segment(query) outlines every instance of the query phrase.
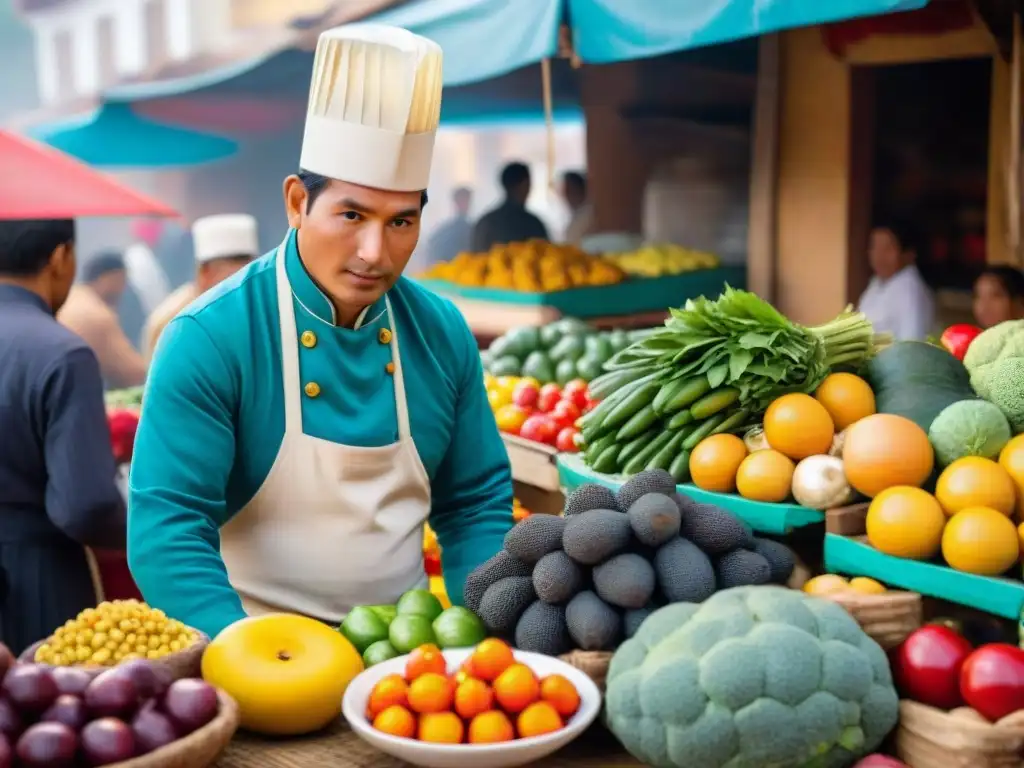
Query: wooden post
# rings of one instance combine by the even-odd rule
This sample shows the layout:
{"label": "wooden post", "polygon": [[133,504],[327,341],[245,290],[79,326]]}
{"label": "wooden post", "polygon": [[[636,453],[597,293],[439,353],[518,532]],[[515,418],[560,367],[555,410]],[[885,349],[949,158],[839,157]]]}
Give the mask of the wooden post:
{"label": "wooden post", "polygon": [[775,300],[777,260],[777,196],[779,161],[779,139],[781,100],[781,43],[779,34],[764,35],[760,40],[757,82],[755,98],[750,187],[748,242],[748,285],[750,290],[770,302]]}

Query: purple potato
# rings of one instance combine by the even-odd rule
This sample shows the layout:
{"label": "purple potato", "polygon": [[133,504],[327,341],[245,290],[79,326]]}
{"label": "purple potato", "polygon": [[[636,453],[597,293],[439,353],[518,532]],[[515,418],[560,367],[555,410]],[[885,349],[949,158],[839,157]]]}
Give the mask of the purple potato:
{"label": "purple potato", "polygon": [[36,716],[46,710],[58,697],[59,691],[51,670],[44,666],[32,664],[19,664],[12,668],[5,677],[3,683],[3,691],[11,702],[21,713]]}
{"label": "purple potato", "polygon": [[88,672],[83,669],[74,667],[55,667],[51,673],[57,685],[60,694],[69,694],[77,696],[81,696],[92,680],[95,675]]}
{"label": "purple potato", "polygon": [[132,729],[124,722],[116,718],[108,717],[90,722],[81,732],[80,736],[82,756],[88,766],[101,766],[128,760],[135,756],[136,748]]}
{"label": "purple potato", "polygon": [[16,744],[16,754],[21,768],[69,768],[75,764],[78,745],[78,738],[73,730],[60,723],[47,722],[35,724],[23,733]]}
{"label": "purple potato", "polygon": [[137,754],[146,754],[169,744],[178,738],[177,728],[171,719],[157,708],[155,701],[150,701],[143,706],[132,722],[132,728],[135,739]]}
{"label": "purple potato", "polygon": [[64,724],[76,732],[82,729],[89,720],[88,710],[81,697],[69,694],[63,694],[42,714],[41,721],[46,722],[56,722]]}
{"label": "purple potato", "polygon": [[115,717],[129,718],[137,709],[139,702],[139,694],[131,677],[120,673],[116,668],[104,672],[95,678],[85,690],[84,701],[91,714],[96,718]]}
{"label": "purple potato", "polygon": [[190,733],[207,724],[215,718],[219,709],[219,701],[215,688],[200,679],[183,679],[172,683],[163,697],[163,709],[183,733]]}

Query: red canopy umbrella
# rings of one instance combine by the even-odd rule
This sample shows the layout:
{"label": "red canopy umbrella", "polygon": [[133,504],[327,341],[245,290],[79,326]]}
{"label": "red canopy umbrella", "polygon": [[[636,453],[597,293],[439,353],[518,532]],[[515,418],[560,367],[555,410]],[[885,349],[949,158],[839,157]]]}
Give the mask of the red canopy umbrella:
{"label": "red canopy umbrella", "polygon": [[177,212],[162,203],[136,192],[73,158],[50,147],[4,130],[0,129],[0,219],[60,219],[88,217],[159,215],[177,217]]}

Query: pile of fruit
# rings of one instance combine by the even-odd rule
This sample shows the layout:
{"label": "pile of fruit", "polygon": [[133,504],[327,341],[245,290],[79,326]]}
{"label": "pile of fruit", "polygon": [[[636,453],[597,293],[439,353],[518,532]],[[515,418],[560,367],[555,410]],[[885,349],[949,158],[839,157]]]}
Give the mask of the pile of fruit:
{"label": "pile of fruit", "polygon": [[953,627],[942,624],[931,624],[916,630],[894,651],[892,659],[895,681],[901,697],[955,713],[975,721],[1024,728],[1024,650],[1014,645],[996,642],[982,644],[977,648]]}
{"label": "pile of fruit", "polygon": [[718,257],[710,253],[693,250],[673,243],[645,245],[633,251],[617,253],[605,253],[603,257],[611,261],[629,275],[639,277],[659,277],[716,268],[721,264]]}
{"label": "pile of fruit", "polygon": [[471,573],[463,588],[466,606],[476,612],[491,635],[513,640],[516,648],[556,656],[571,650],[611,651],[632,634],[657,606],[677,602],[701,603],[718,590],[740,585],[786,583],[794,567],[794,556],[787,547],[771,540],[755,538],[735,516],[715,506],[697,503],[676,492],[674,479],[663,470],[637,474],[615,494],[602,486],[586,484],[574,491],[567,501],[564,516],[534,515],[517,524],[505,537],[504,549]]}
{"label": "pile of fruit", "polygon": [[809,594],[821,597],[844,594],[877,595],[888,593],[888,589],[881,583],[876,580],[866,577],[856,577],[849,579],[839,575],[826,573],[810,578],[802,587],[803,591]]}
{"label": "pile of fruit", "polygon": [[484,355],[487,372],[494,376],[528,376],[540,382],[564,384],[578,378],[588,382],[601,374],[604,364],[615,354],[651,331],[645,330],[627,332],[622,330],[600,331],[582,321],[572,318],[564,318],[541,327],[522,327],[513,329],[493,341]]}
{"label": "pile of fruit", "polygon": [[87,609],[57,629],[35,652],[35,662],[61,667],[68,666],[113,666],[125,661],[140,659],[156,660],[173,653],[187,650],[200,640],[199,633],[179,621],[169,618],[164,613],[136,600],[105,602],[94,608]]}
{"label": "pile of fruit", "polygon": [[508,377],[493,378],[487,375],[485,388],[500,431],[554,447],[563,452],[578,452],[579,431],[576,425],[581,416],[591,410],[594,404],[587,384],[581,380],[570,381],[563,388],[556,384],[539,385],[535,379]]}
{"label": "pile of fruit", "polygon": [[34,664],[15,664],[10,652],[0,645],[0,671],[3,679],[0,700],[0,768],[72,768],[76,766],[104,766],[149,754],[205,726],[217,716],[221,704],[216,689],[200,679],[183,679],[168,683],[161,669],[144,660],[135,660],[93,676],[82,669]]}
{"label": "pile of fruit", "polygon": [[415,650],[406,662],[404,675],[390,675],[379,681],[371,691],[366,716],[375,729],[393,736],[441,744],[493,744],[534,737],[561,730],[581,706],[580,694],[565,676],[555,675],[539,678],[529,666],[516,660],[511,649],[501,640],[489,639],[479,644],[459,670],[450,670],[443,654],[436,646],[425,645]]}
{"label": "pile of fruit", "polygon": [[354,606],[338,629],[362,656],[364,665],[369,667],[381,662],[410,652],[421,645],[436,645],[444,649],[468,647],[480,642],[485,636],[483,624],[474,613],[461,606],[443,607],[437,596],[426,590],[415,589],[405,593],[394,606]]}
{"label": "pile of fruit", "polygon": [[484,287],[535,293],[556,292],[576,287],[609,285],[621,282],[626,274],[612,262],[589,254],[574,246],[553,244],[542,239],[494,246],[488,253],[462,253],[449,262],[439,262],[422,274],[423,278],[441,280],[463,286]]}

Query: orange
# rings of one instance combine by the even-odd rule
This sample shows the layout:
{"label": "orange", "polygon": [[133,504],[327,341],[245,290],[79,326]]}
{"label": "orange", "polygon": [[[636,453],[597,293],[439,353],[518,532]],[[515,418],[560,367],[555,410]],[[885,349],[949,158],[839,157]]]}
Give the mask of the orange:
{"label": "orange", "polygon": [[560,730],[564,725],[561,717],[552,704],[543,701],[531,704],[520,714],[517,720],[517,730],[521,738],[528,738],[554,732]]}
{"label": "orange", "polygon": [[866,532],[869,543],[879,551],[892,556],[916,560],[928,560],[938,554],[943,538],[943,530],[946,524],[946,517],[938,501],[930,494],[919,488],[907,486],[896,486],[881,492],[870,503],[866,518]]}
{"label": "orange", "polygon": [[834,574],[823,574],[810,579],[803,585],[803,591],[809,594],[819,596],[823,596],[848,591],[850,587],[849,582],[844,577]]}
{"label": "orange", "polygon": [[947,515],[952,515],[963,509],[971,507],[988,507],[1009,516],[1013,514],[1016,500],[1016,492],[1012,478],[1002,466],[993,460],[976,456],[969,456],[958,459],[945,468],[938,478],[935,495]]}
{"label": "orange", "polygon": [[1024,522],[1024,434],[1013,437],[1002,450],[999,456],[999,463],[1007,472],[1014,482],[1016,490],[1016,506],[1018,522]]}
{"label": "orange", "polygon": [[406,707],[408,703],[408,684],[400,675],[394,674],[381,679],[374,687],[370,695],[368,705],[368,716],[371,720],[386,709],[392,706]]}
{"label": "orange", "polygon": [[705,490],[715,492],[731,492],[735,490],[737,470],[747,455],[747,449],[742,439],[733,434],[720,434],[705,438],[694,448],[689,460],[689,467],[692,483]]}
{"label": "orange", "polygon": [[471,675],[487,682],[493,682],[508,668],[516,662],[511,648],[504,642],[492,637],[481,642],[476,648],[468,661],[471,671]]}
{"label": "orange", "polygon": [[843,451],[843,464],[847,479],[853,488],[871,499],[886,489],[897,486],[910,486],[919,487],[927,481],[934,466],[934,453],[925,431],[914,422],[904,417],[890,414],[875,414],[861,419],[846,430]]}
{"label": "orange", "polygon": [[860,419],[876,413],[876,403],[874,394],[869,384],[863,379],[851,373],[833,373],[826,377],[815,393],[815,397],[825,408],[831,417],[836,431],[842,431]]}
{"label": "orange", "polygon": [[507,715],[500,711],[488,711],[476,715],[470,723],[468,731],[468,743],[477,744],[499,743],[514,740],[515,736],[514,728]]}
{"label": "orange", "polygon": [[413,714],[403,707],[398,705],[393,705],[380,712],[373,720],[373,727],[377,730],[393,736],[404,738],[415,738],[417,730],[417,721]]}
{"label": "orange", "polygon": [[850,580],[849,588],[852,591],[860,594],[869,595],[883,594],[887,592],[886,586],[876,580],[866,577],[856,577]]}
{"label": "orange", "polygon": [[506,711],[513,714],[521,712],[528,706],[538,700],[540,695],[540,685],[533,671],[525,665],[517,663],[509,667],[495,680],[493,685],[495,697],[502,708]]}
{"label": "orange", "polygon": [[411,682],[424,675],[430,673],[441,675],[446,675],[447,667],[443,654],[437,646],[428,644],[419,647],[412,651],[406,664],[405,671],[406,680]]}
{"label": "orange", "polygon": [[468,721],[479,714],[492,709],[494,698],[493,691],[485,682],[469,677],[456,688],[454,699],[454,708],[457,714]]}
{"label": "orange", "polygon": [[451,712],[426,713],[419,719],[418,737],[420,741],[447,744],[457,744],[463,742],[465,728],[458,716]]}
{"label": "orange", "polygon": [[551,704],[562,718],[570,718],[575,714],[580,705],[580,696],[573,684],[566,677],[559,675],[551,675],[541,680],[540,693],[541,699]]}
{"label": "orange", "polygon": [[450,709],[453,699],[453,684],[447,677],[434,673],[427,673],[415,679],[410,685],[408,692],[408,700],[410,708],[414,711],[421,714],[436,713]]}
{"label": "orange", "polygon": [[742,497],[756,501],[776,503],[785,501],[790,495],[795,466],[793,461],[778,451],[771,449],[764,449],[748,455],[739,466],[736,477],[736,489]]}
{"label": "orange", "polygon": [[998,576],[1012,567],[1020,559],[1020,547],[1017,530],[1007,516],[1000,511],[984,507],[972,507],[958,512],[950,518],[942,538],[942,553],[948,564],[956,570],[984,576]]}
{"label": "orange", "polygon": [[782,396],[771,403],[765,413],[763,421],[764,436],[771,447],[792,459],[798,460],[814,455],[827,454],[832,445],[835,429],[832,418],[825,406],[810,396],[802,393],[793,393]]}

